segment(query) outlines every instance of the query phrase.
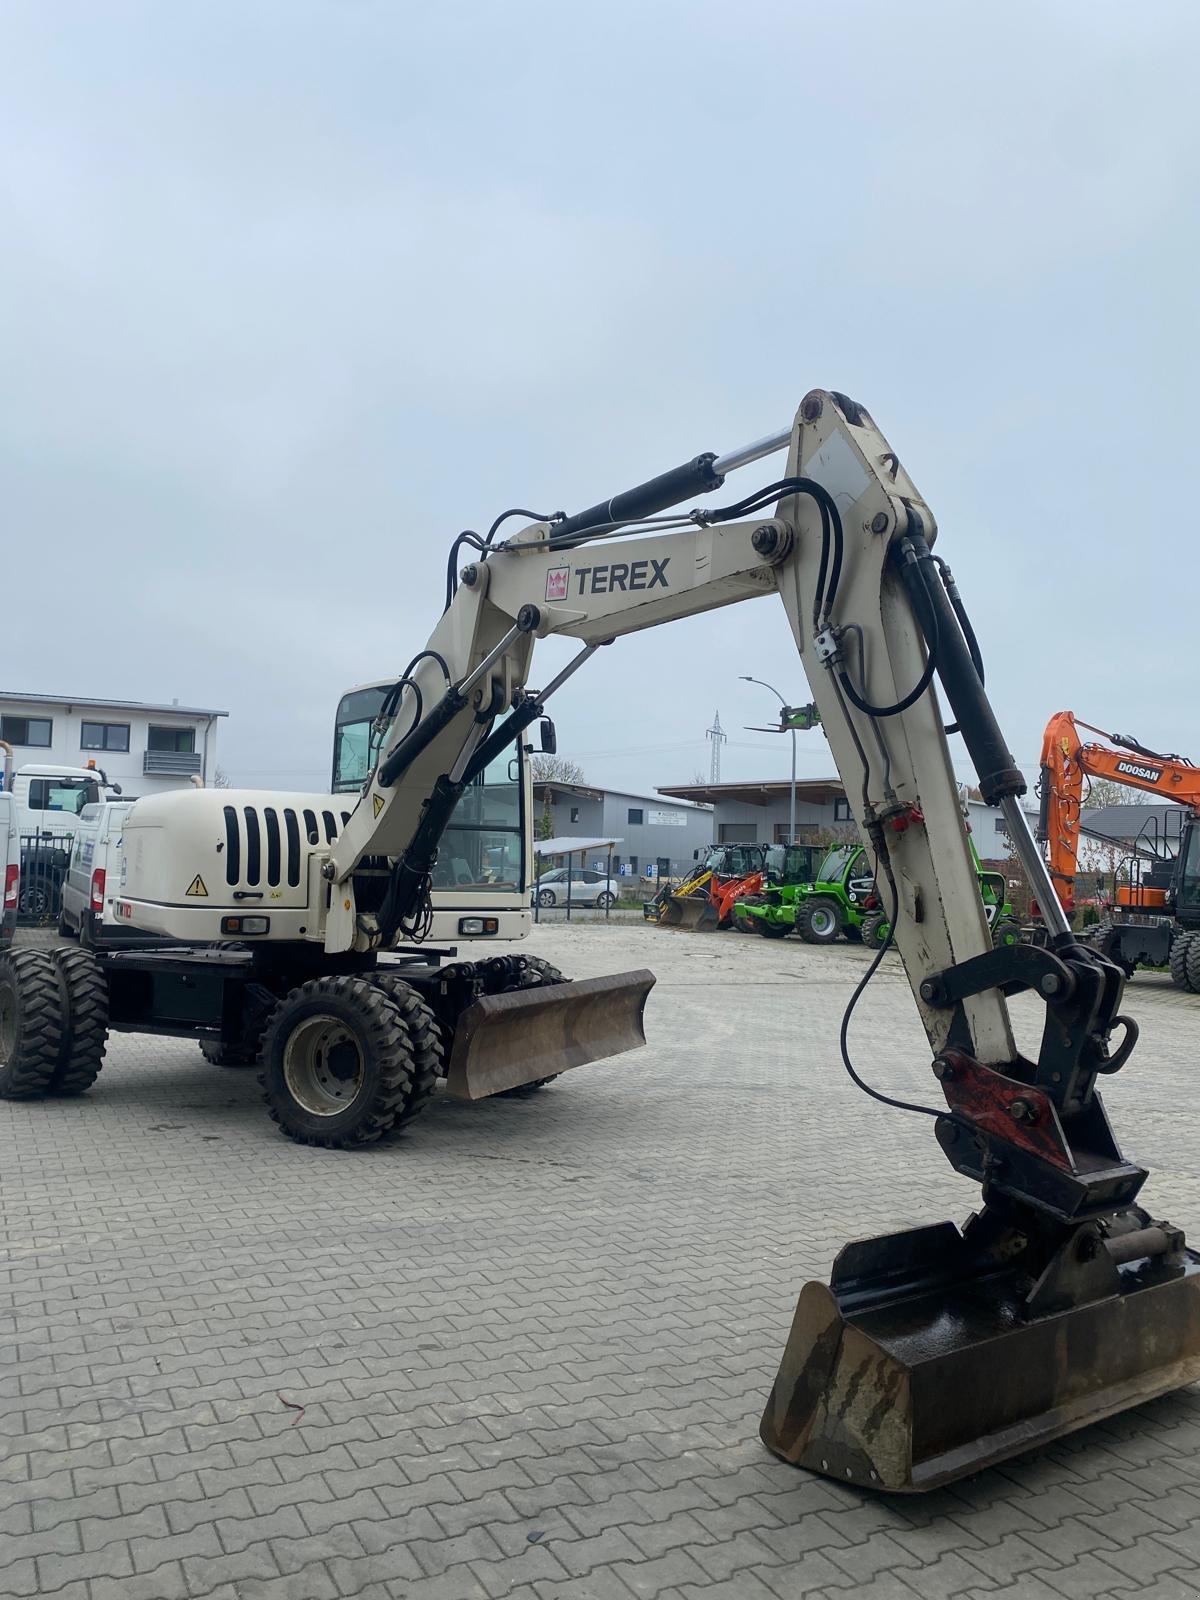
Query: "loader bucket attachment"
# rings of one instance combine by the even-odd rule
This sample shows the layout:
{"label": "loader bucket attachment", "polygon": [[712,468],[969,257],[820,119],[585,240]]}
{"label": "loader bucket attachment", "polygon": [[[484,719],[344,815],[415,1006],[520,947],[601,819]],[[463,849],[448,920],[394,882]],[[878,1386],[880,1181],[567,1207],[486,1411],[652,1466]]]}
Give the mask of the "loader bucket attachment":
{"label": "loader bucket attachment", "polygon": [[1115,1290],[1066,1309],[1031,1316],[1025,1308],[1030,1284],[1005,1267],[982,1272],[970,1261],[958,1228],[948,1223],[848,1245],[836,1259],[830,1287],[813,1281],[802,1289],[782,1363],[759,1428],[764,1444],[783,1459],[848,1483],[898,1493],[928,1491],[1200,1378],[1200,1257],[1188,1250],[1168,1259],[1129,1261],[1111,1269]]}
{"label": "loader bucket attachment", "polygon": [[676,900],[673,907],[677,914],[668,925],[692,931],[718,931],[718,918],[716,910],[709,897],[697,897]]}
{"label": "loader bucket attachment", "polygon": [[642,968],[632,972],[483,996],[466,1008],[458,1021],[447,1075],[449,1092],[459,1099],[476,1100],[563,1073],[567,1070],[644,1046],[644,1011],[647,997],[656,980],[654,973]]}

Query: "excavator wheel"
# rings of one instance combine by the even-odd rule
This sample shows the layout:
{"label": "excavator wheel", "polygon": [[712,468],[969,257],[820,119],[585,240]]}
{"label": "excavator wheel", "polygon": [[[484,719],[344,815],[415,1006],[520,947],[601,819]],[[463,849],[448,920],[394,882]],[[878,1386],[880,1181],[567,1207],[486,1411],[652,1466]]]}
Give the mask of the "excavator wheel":
{"label": "excavator wheel", "polygon": [[1189,937],[1185,954],[1186,974],[1191,992],[1200,993],[1200,937],[1194,934]]}
{"label": "excavator wheel", "polygon": [[412,986],[399,974],[378,967],[372,975],[372,982],[395,1002],[404,1017],[409,1031],[414,1067],[412,1085],[407,1098],[394,1123],[395,1128],[405,1127],[419,1116],[433,1094],[439,1077],[445,1073],[442,1043],[437,1023],[432,1011]]}
{"label": "excavator wheel", "polygon": [[67,1019],[57,968],[48,952],[32,949],[15,949],[0,959],[0,1097],[13,1100],[38,1098],[46,1092],[57,1066]]}
{"label": "excavator wheel", "polygon": [[399,1005],[384,989],[361,976],[322,976],[291,991],[273,1012],[263,1040],[260,1080],[270,1115],[287,1137],[301,1143],[331,1148],[354,1148],[375,1142],[394,1127],[412,1096],[427,1042],[423,1026],[414,1032]]}
{"label": "excavator wheel", "polygon": [[1001,918],[994,926],[992,932],[992,940],[994,948],[1003,948],[1016,944],[1019,939],[1019,925],[1015,919],[1009,918]]}
{"label": "excavator wheel", "polygon": [[890,922],[885,912],[878,910],[867,915],[862,924],[862,941],[869,947],[876,948],[885,943],[890,933]]}
{"label": "excavator wheel", "polygon": [[824,896],[818,896],[805,900],[796,910],[796,931],[805,942],[812,944],[830,944],[837,941],[841,934],[841,916],[836,902]]}
{"label": "excavator wheel", "polygon": [[199,1047],[202,1055],[206,1061],[213,1065],[230,1068],[243,1068],[257,1065],[257,1052],[252,1041],[240,1041],[232,1046],[215,1039],[205,1039],[200,1041]]}
{"label": "excavator wheel", "polygon": [[[511,987],[520,990],[570,982],[559,969],[543,958],[530,956],[526,958],[525,972],[521,979]],[[553,1075],[501,1091],[498,1097],[528,1098],[555,1081],[558,1074]]]}
{"label": "excavator wheel", "polygon": [[764,937],[772,939],[778,939],[786,937],[792,932],[792,925],[788,923],[771,921],[766,918],[754,919],[759,933]]}
{"label": "excavator wheel", "polygon": [[1195,992],[1188,970],[1188,956],[1193,945],[1197,942],[1194,934],[1187,932],[1179,932],[1173,940],[1170,947],[1169,962],[1172,979],[1177,987],[1187,992]]}
{"label": "excavator wheel", "polygon": [[57,968],[65,1012],[65,1022],[57,1061],[47,1087],[49,1094],[68,1096],[80,1095],[90,1088],[100,1073],[106,1048],[108,1023],[108,993],[105,978],[92,954],[86,950],[70,948],[54,950],[52,958]]}

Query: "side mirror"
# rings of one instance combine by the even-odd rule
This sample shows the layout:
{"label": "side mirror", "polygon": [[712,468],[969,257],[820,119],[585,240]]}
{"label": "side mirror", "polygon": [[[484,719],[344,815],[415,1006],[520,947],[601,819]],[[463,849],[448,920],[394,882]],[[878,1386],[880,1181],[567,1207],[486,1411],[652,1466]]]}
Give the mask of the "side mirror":
{"label": "side mirror", "polygon": [[693,850],[693,860],[699,860],[701,853],[699,848]]}
{"label": "side mirror", "polygon": [[115,783],[111,785],[112,792],[118,795],[122,794],[123,791],[121,785]]}
{"label": "side mirror", "polygon": [[544,716],[539,723],[540,746],[541,752],[545,754],[557,754],[557,741],[555,725],[552,719]]}

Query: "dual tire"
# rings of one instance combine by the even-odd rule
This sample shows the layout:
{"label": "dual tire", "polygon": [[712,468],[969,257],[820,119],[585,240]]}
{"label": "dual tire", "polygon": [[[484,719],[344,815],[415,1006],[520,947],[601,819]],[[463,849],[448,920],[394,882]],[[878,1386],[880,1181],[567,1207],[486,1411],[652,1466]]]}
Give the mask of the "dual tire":
{"label": "dual tire", "polygon": [[272,1015],[262,1040],[260,1079],[269,1113],[283,1133],[297,1142],[329,1148],[355,1148],[370,1144],[417,1116],[431,1094],[440,1068],[441,1052],[435,1016],[410,986],[391,974],[376,981],[374,976],[328,976],[311,980],[289,993]]}
{"label": "dual tire", "polygon": [[100,1072],[106,1047],[108,1018],[107,990],[103,975],[89,952],[77,949],[46,951],[20,948],[0,959],[0,1097],[14,1100],[39,1098],[45,1095],[78,1096],[91,1087]]}

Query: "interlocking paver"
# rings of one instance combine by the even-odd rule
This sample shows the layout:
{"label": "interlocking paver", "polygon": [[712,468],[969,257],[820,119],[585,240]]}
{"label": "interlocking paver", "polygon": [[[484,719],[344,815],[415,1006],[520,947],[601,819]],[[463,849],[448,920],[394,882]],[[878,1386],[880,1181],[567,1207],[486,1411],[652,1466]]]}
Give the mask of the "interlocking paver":
{"label": "interlocking paver", "polygon": [[[80,1102],[0,1103],[0,1594],[76,1600],[713,1600],[1101,1600],[1193,1600],[1200,1555],[1200,1391],[1174,1395],[923,1499],[885,1500],[791,1470],[761,1449],[755,1429],[801,1282],[822,1275],[845,1238],[967,1213],[978,1196],[946,1167],[923,1124],[862,1104],[836,1063],[836,1026],[862,952],[662,934],[630,926],[539,930],[533,945],[579,977],[643,963],[659,969],[647,1051],[567,1078],[538,1098],[465,1107],[437,1098],[423,1122],[391,1146],[354,1154],[298,1149],[277,1137],[258,1105],[254,1074],[209,1068],[189,1042],[114,1036],[101,1080]],[[1139,978],[1126,997],[1142,1026],[1139,1082],[1116,1078],[1105,1090],[1124,1144],[1151,1163],[1153,1208],[1187,1226],[1200,1210],[1199,1126],[1188,1111],[1200,1002]],[[855,1021],[858,1054],[890,1088],[925,1094],[928,1054],[900,971],[888,962]]]}

